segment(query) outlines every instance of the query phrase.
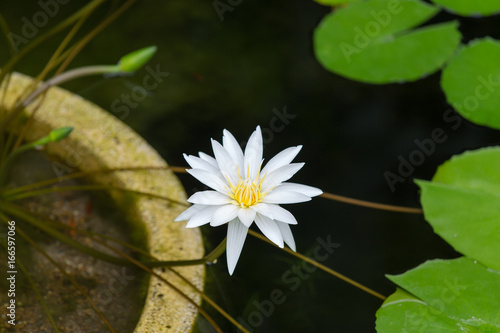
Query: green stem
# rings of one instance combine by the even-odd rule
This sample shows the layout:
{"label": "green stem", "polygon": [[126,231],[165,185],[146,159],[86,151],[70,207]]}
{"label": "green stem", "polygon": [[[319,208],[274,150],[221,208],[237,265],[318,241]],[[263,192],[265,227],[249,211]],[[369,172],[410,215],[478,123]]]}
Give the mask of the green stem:
{"label": "green stem", "polygon": [[0,108],[1,110],[0,119],[3,119],[7,114],[8,113],[7,108],[5,101],[7,96],[8,88],[11,81],[12,74],[8,73],[5,77],[4,81],[0,82],[1,89],[0,93],[1,97],[0,102]]}
{"label": "green stem", "polygon": [[36,140],[35,142],[29,143],[20,147],[12,152],[6,158],[2,165],[1,163],[0,174],[0,186],[4,185],[5,180],[6,182],[6,177],[11,165],[15,158],[17,156],[23,152],[32,149],[36,146]]}
{"label": "green stem", "polygon": [[[107,0],[93,0],[74,14],[49,31],[34,40],[21,50],[4,65],[0,72],[0,83],[2,83],[5,76],[12,71],[15,65],[32,50],[54,35],[61,31],[81,18],[86,16],[93,12],[100,4]],[[19,115],[23,108],[17,104],[13,111],[8,114],[4,119],[0,121],[0,134],[2,134],[12,120]]]}
{"label": "green stem", "polygon": [[[5,77],[4,81],[0,81],[0,85],[1,89],[0,94],[1,94],[0,103],[0,119],[3,119],[7,117],[9,112],[8,113],[7,107],[5,103],[5,100],[7,96],[8,87],[10,83],[12,76],[13,75],[9,74]],[[5,132],[0,130],[0,147],[3,147],[0,150],[0,165],[2,165],[9,151],[9,139],[7,139],[11,136],[7,137]]]}
{"label": "green stem", "polygon": [[73,69],[56,76],[47,81],[39,87],[24,100],[22,104],[22,108],[28,106],[33,100],[52,86],[61,84],[68,81],[81,77],[93,75],[106,74],[117,73],[121,72],[117,65],[102,65],[100,66],[90,66],[79,68]]}
{"label": "green stem", "polygon": [[[71,29],[51,57],[41,72],[26,89],[21,95],[22,96],[29,95],[29,92],[36,88],[38,85],[45,77],[50,71],[53,68],[58,64],[58,59],[60,55],[81,27],[91,13],[87,13],[87,15],[82,16]],[[21,145],[37,111],[40,108],[35,107],[31,113],[29,118],[25,123],[17,138],[12,150],[14,150]]]}
{"label": "green stem", "polygon": [[422,214],[422,209],[418,208],[397,206],[393,205],[383,204],[366,201],[357,199],[349,198],[347,197],[325,192],[319,196],[327,199],[346,203],[359,206],[375,209],[390,211],[405,213],[418,214]]}
{"label": "green stem", "polygon": [[47,316],[53,328],[56,333],[60,333],[60,331],[57,326],[50,312],[48,307],[38,289],[36,285],[28,272],[22,263],[16,258],[16,262],[19,267],[27,279],[31,287],[35,293],[43,308],[45,313]]}
{"label": "green stem", "polygon": [[[29,273],[21,262],[17,256],[16,256],[15,260],[17,265],[27,279],[31,287],[35,293],[43,308],[53,328],[56,333],[60,333],[60,331],[57,326],[49,310],[47,305],[44,300],[39,291],[38,288],[31,277]],[[9,219],[4,215],[0,213],[0,216],[5,223],[8,223]],[[3,248],[4,247],[6,251],[7,249],[8,248],[4,245],[6,244],[1,243]]]}
{"label": "green stem", "polygon": [[[34,216],[20,207],[9,203],[0,201],[0,206],[6,211],[21,218],[26,221],[35,225],[35,227],[42,225],[41,229],[62,242],[97,258],[107,262],[124,266],[131,266],[130,262],[117,257],[100,252],[79,243],[59,232],[54,228],[73,230],[78,233],[86,235],[97,241],[95,237],[111,240],[131,249],[143,253],[143,251],[128,243],[115,240],[107,236],[69,226],[53,220],[45,220],[41,222]],[[202,258],[198,259],[167,261],[160,261],[154,258],[154,260],[142,262],[141,263],[150,268],[159,267],[166,267],[189,266],[211,263],[214,263],[218,257],[224,253],[226,245],[226,239],[224,239],[217,247],[208,254]],[[151,257],[150,253],[146,255]]]}
{"label": "green stem", "polygon": [[7,156],[4,163],[0,165],[0,187],[3,185],[11,164],[16,156],[23,152],[34,148],[38,146],[42,146],[52,142],[57,142],[63,139],[69,135],[73,129],[72,127],[62,127],[51,131],[48,135],[37,140],[26,144],[11,152],[11,154]]}
{"label": "green stem", "polygon": [[148,267],[152,268],[157,267],[169,267],[192,266],[196,265],[205,264],[215,263],[218,258],[225,252],[227,237],[214,249],[210,253],[199,259],[180,260],[170,261],[162,261],[158,260],[152,256],[148,253],[132,245],[122,241],[114,239],[108,236],[96,233],[70,227],[71,226],[61,225],[65,228],[73,230],[87,235],[94,239],[97,237],[115,242],[132,250],[140,253],[153,259],[152,261],[146,261],[140,262]]}
{"label": "green stem", "polygon": [[59,69],[58,73],[62,72],[69,64],[74,58],[85,46],[88,43],[101,31],[125,12],[128,8],[134,4],[138,0],[128,0],[120,7],[110,15],[104,20],[81,40],[69,54]]}
{"label": "green stem", "polygon": [[211,263],[215,263],[218,257],[219,257],[225,252],[226,248],[226,244],[227,238],[223,238],[225,239],[213,250],[207,255],[200,259],[185,260],[169,261],[153,261],[146,264],[150,267],[168,267],[189,266],[203,264]]}
{"label": "green stem", "polygon": [[[150,268],[154,267],[183,266],[178,263],[188,263],[192,265],[210,263],[215,263],[218,257],[225,252],[227,237],[210,253],[201,259],[180,261],[170,261],[175,265],[165,265],[170,262],[164,261],[159,261],[148,253],[128,243],[113,239],[107,236],[91,232],[84,232],[88,234],[94,239],[95,236],[115,242],[147,256],[155,260],[152,262],[141,262],[146,266]],[[181,279],[196,292],[208,303],[227,319],[243,332],[245,332],[245,330],[238,322],[216,303],[201,290],[199,289],[187,279],[175,270],[170,267],[166,268]],[[64,227],[71,228],[71,227],[64,225]]]}
{"label": "green stem", "polygon": [[[331,275],[336,277],[352,285],[357,288],[370,294],[382,300],[386,300],[386,296],[383,295],[339,273],[322,264],[299,253],[295,252],[285,246],[282,250],[294,256],[315,266],[326,272]],[[264,236],[250,229],[248,229],[249,234],[274,246],[279,247],[272,242]]]}
{"label": "green stem", "polygon": [[116,333],[112,326],[102,313],[97,307],[92,300],[85,291],[71,275],[45,251],[37,244],[25,233],[24,233],[22,229],[17,226],[15,231],[28,242],[37,250],[49,260],[54,266],[58,268],[61,273],[65,276],[88,302],[104,323],[111,333]]}
{"label": "green stem", "polygon": [[217,311],[221,314],[227,319],[236,327],[241,331],[244,332],[248,332],[242,325],[231,316],[223,309],[203,292],[187,279],[175,270],[171,268],[169,268],[169,270],[186,283],[190,287],[200,295],[204,301],[205,301],[209,304]]}
{"label": "green stem", "polygon": [[2,31],[6,41],[9,47],[9,50],[12,56],[16,53],[15,52],[14,46],[12,42],[8,37],[10,33],[10,30],[6,21],[3,15],[1,13],[0,16],[0,28]]}
{"label": "green stem", "polygon": [[35,227],[43,231],[49,235],[62,242],[78,250],[88,254],[94,257],[114,264],[123,265],[123,261],[116,257],[96,250],[80,243],[70,238],[48,225],[40,221],[31,215],[25,212],[16,205],[6,202],[0,202],[3,211],[19,218],[29,223]]}
{"label": "green stem", "polygon": [[[136,266],[140,268],[159,279],[171,288],[190,303],[195,306],[198,311],[205,317],[217,332],[223,333],[219,326],[215,322],[199,305],[177,287],[158,274],[142,263],[131,257],[119,250],[108,245],[107,243],[98,241],[102,245],[107,248],[134,264]],[[243,332],[249,333],[248,331],[244,330]]]}
{"label": "green stem", "polygon": [[98,170],[94,171],[80,172],[73,173],[65,176],[59,177],[54,178],[26,185],[4,191],[3,193],[5,197],[14,195],[15,194],[42,187],[50,185],[67,180],[78,178],[82,178],[88,176],[97,175],[115,172],[130,171],[158,170],[171,170],[174,172],[179,172],[178,169],[182,169],[185,170],[185,168],[166,166],[144,166],[140,167],[133,167],[115,168]]}
{"label": "green stem", "polygon": [[42,189],[10,196],[3,195],[3,198],[7,201],[13,201],[32,197],[44,194],[66,191],[103,191],[101,190],[117,191],[134,194],[147,196],[168,201],[172,203],[184,206],[189,206],[188,204],[160,195],[152,193],[145,192],[123,188],[116,187],[107,185],[77,185],[75,186],[55,187]]}
{"label": "green stem", "polygon": [[0,82],[2,82],[5,75],[13,69],[14,65],[18,62],[31,51],[38,46],[48,39],[76,21],[82,16],[87,15],[92,12],[102,3],[107,0],[93,0],[88,4],[56,26],[49,31],[34,40],[25,47],[19,51],[19,53],[4,65],[0,72]]}
{"label": "green stem", "polygon": [[[211,317],[198,305],[178,288],[143,264],[124,253],[108,245],[107,243],[98,241],[103,246],[118,254],[124,262],[128,262],[144,270],[150,274],[156,277],[165,283],[189,302],[196,307],[199,312],[205,317],[218,332],[222,333],[222,331]],[[94,310],[101,318],[111,332],[115,332],[111,325],[104,316],[98,309],[84,290],[80,286],[73,277],[72,277],[64,270],[62,266],[55,261],[40,247],[18,227],[16,227],[16,231],[34,247],[40,252],[54,265],[67,277],[83,296],[87,299]]]}
{"label": "green stem", "polygon": [[207,255],[205,257],[206,262],[215,263],[218,258],[224,253],[226,249],[227,237],[225,237],[223,241],[211,252]]}
{"label": "green stem", "polygon": [[40,74],[36,77],[35,84],[39,82],[44,79],[47,74],[57,65],[58,59],[70,42],[84,23],[87,20],[91,13],[89,12],[82,16],[71,29],[51,57]]}

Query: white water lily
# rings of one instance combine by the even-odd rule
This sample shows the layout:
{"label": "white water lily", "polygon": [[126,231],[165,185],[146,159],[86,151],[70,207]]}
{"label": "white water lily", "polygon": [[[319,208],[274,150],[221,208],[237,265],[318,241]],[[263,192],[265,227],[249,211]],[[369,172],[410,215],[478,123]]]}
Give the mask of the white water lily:
{"label": "white water lily", "polygon": [[243,154],[243,152],[233,135],[227,130],[223,130],[223,144],[211,139],[215,158],[201,152],[198,157],[184,154],[184,158],[191,167],[187,172],[214,190],[197,192],[187,200],[193,205],[177,217],[175,221],[188,221],[186,228],[194,228],[208,223],[215,227],[228,223],[226,253],[229,272],[232,276],[240,255],[249,228],[254,221],[265,236],[281,248],[286,244],[295,252],[295,243],[289,225],[298,223],[292,214],[279,205],[309,201],[313,197],[323,193],[320,189],[300,184],[285,182],[301,169],[304,163],[291,163],[303,146],[298,146],[285,149],[274,157],[261,169],[263,161],[263,141],[260,126],[251,135]]}

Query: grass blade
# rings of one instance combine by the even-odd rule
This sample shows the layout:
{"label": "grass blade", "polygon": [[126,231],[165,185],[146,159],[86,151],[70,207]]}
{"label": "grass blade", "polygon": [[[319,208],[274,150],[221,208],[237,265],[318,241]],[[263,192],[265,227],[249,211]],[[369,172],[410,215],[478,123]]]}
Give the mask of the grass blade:
{"label": "grass blade", "polygon": [[186,203],[182,202],[160,195],[152,193],[145,192],[112,186],[106,185],[77,185],[75,186],[63,186],[31,191],[9,196],[3,195],[4,200],[9,201],[13,201],[32,197],[45,194],[66,191],[103,191],[101,190],[118,191],[133,194],[147,196],[168,201],[172,203],[184,206],[190,206]]}
{"label": "grass blade", "polygon": [[16,226],[16,233],[22,237],[32,246],[37,250],[45,257],[56,267],[60,270],[63,275],[70,281],[77,290],[89,303],[93,309],[107,327],[111,333],[116,333],[109,322],[105,317],[100,311],[85,291],[71,275],[58,263],[35,242],[18,226]]}
{"label": "grass blade", "polygon": [[[27,279],[31,287],[35,293],[42,306],[42,307],[50,322],[53,328],[56,333],[60,333],[60,332],[46,304],[35,283],[31,277],[29,273],[17,256],[15,259],[17,265],[23,273]],[[0,213],[0,216],[5,223],[8,223],[9,219],[4,215]],[[2,241],[2,246],[7,250],[6,246]]]}
{"label": "grass blade", "polygon": [[[360,289],[382,300],[386,300],[386,297],[379,293],[349,278],[344,275],[337,272],[322,264],[299,253],[295,252],[285,246],[282,250],[292,255],[313,265],[319,268],[329,274],[342,280],[343,281],[348,283],[359,289]],[[279,248],[279,247],[269,240],[264,236],[254,231],[249,229],[249,234],[255,237]]]}

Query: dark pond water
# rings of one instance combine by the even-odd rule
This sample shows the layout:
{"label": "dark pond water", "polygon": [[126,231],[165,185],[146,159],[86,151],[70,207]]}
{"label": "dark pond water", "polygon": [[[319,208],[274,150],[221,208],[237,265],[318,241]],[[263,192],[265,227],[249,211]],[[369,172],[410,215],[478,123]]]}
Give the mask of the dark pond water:
{"label": "dark pond water", "polygon": [[[141,134],[173,165],[185,165],[182,153],[210,152],[210,138],[220,139],[224,128],[228,129],[243,143],[258,124],[275,132],[269,132],[264,154],[267,159],[286,147],[301,144],[305,146],[297,159],[307,164],[293,180],[322,188],[325,191],[377,202],[419,207],[417,187],[412,182],[413,178],[430,179],[437,166],[453,155],[466,150],[500,143],[498,132],[476,126],[465,121],[446,121],[452,114],[439,87],[439,72],[414,83],[377,86],[358,83],[339,77],[324,70],[315,59],[312,49],[312,31],[329,9],[307,0],[268,1],[246,0],[224,14],[224,21],[220,20],[210,1],[141,1],[90,44],[75,61],[74,65],[113,63],[124,53],[148,45],[158,45],[159,51],[147,68],[132,77],[112,79],[88,78],[64,86],[109,110]],[[301,262],[249,236],[234,276],[228,277],[224,258],[208,269],[208,289],[212,296],[233,315],[250,324],[256,332],[374,332],[375,313],[382,301],[319,271],[308,272],[300,268]],[[339,245],[323,263],[385,295],[391,294],[396,288],[383,275],[401,273],[429,259],[457,257],[457,253],[434,233],[421,216],[371,210],[319,199],[289,207],[300,223],[293,230],[299,252],[312,255],[319,243],[318,238],[331,241]],[[414,140],[427,140],[435,128],[442,128],[447,139],[435,147],[433,152],[401,182],[391,189],[383,175],[388,171],[397,173],[400,158],[407,159],[418,147]],[[495,17],[484,19],[459,19],[465,41],[487,35],[500,38],[500,22]],[[0,8],[12,26],[12,31],[21,31],[24,16],[29,17],[41,9],[38,5],[21,6],[13,1],[3,1]],[[56,44],[49,44],[21,64],[19,70],[34,75],[43,58]],[[208,248],[215,246],[224,236],[226,229],[204,227]],[[152,72],[156,71],[157,85],[142,95],[132,94]],[[62,6],[47,28],[79,7],[75,1]],[[180,176],[189,195],[203,187],[185,176]],[[279,301],[269,305],[274,290],[283,293]],[[200,332],[212,332],[201,319],[197,325]],[[443,12],[433,22],[457,18]],[[107,6],[95,16],[99,18],[107,13]],[[286,112],[290,118],[275,120]],[[235,331],[228,325],[225,331]]]}

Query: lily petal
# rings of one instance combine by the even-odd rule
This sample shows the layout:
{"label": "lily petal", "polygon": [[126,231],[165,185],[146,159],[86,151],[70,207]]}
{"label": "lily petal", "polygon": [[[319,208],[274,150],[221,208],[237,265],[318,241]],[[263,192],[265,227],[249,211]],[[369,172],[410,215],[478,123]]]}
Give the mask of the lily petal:
{"label": "lily petal", "polygon": [[281,234],[286,244],[295,252],[296,252],[296,247],[294,239],[289,225],[284,223],[279,223],[278,221],[277,225],[281,232]]}
{"label": "lily petal", "polygon": [[219,192],[223,194],[227,194],[227,188],[228,186],[223,178],[222,174],[215,174],[204,170],[198,169],[188,169],[186,171],[198,180],[204,184]]}
{"label": "lily petal", "polygon": [[229,203],[230,199],[227,195],[222,194],[216,191],[201,191],[193,194],[187,201],[194,204],[209,205],[224,205]]}
{"label": "lily petal", "polygon": [[213,190],[195,193],[187,200],[194,204],[178,216],[175,221],[188,220],[186,227],[191,228],[209,223],[214,227],[228,223],[226,253],[229,273],[232,275],[239,259],[250,226],[254,222],[263,234],[275,244],[282,248],[287,244],[295,252],[296,246],[289,224],[297,224],[295,217],[279,205],[309,201],[313,197],[323,193],[319,188],[293,183],[285,183],[303,167],[304,163],[291,163],[303,147],[301,145],[285,149],[276,155],[261,169],[263,162],[263,140],[261,127],[257,126],[248,141],[243,151],[238,142],[230,132],[224,129],[221,143],[211,139],[214,157],[201,152],[198,157],[184,154],[185,159],[192,169],[186,171]]}
{"label": "lily petal", "polygon": [[218,165],[214,157],[211,156],[205,153],[201,152],[199,152],[199,157],[203,160],[208,162],[214,166],[214,167],[218,168]]}
{"label": "lily petal", "polygon": [[296,156],[300,151],[303,145],[299,145],[299,146],[287,148],[282,151],[272,158],[264,167],[261,172],[262,175],[269,173],[277,169],[282,166],[290,164],[291,162]]}
{"label": "lily petal", "polygon": [[297,192],[306,195],[310,197],[314,197],[322,194],[324,192],[318,188],[301,184],[291,183],[283,183],[279,185],[272,191],[286,191]]}
{"label": "lily petal", "polygon": [[245,148],[244,159],[244,170],[242,170],[246,178],[255,179],[260,168],[262,162],[263,150],[263,141],[260,126],[257,126],[256,130],[252,134],[249,139]]}
{"label": "lily petal", "polygon": [[219,168],[204,160],[198,157],[184,154],[185,155],[183,155],[187,163],[194,169],[201,169],[209,172],[216,173],[220,171]]}
{"label": "lily petal", "polygon": [[228,177],[230,182],[234,185],[237,184],[239,178],[238,175],[238,169],[237,164],[225,148],[217,141],[212,139],[212,145],[215,157],[220,169],[224,175]]}
{"label": "lily petal", "polygon": [[243,224],[247,227],[250,227],[253,221],[255,220],[256,212],[254,209],[250,208],[240,208],[240,209],[238,212],[238,217]]}
{"label": "lily petal", "polygon": [[234,219],[228,223],[228,228],[226,249],[227,263],[230,276],[233,274],[235,268],[248,232],[248,228],[244,225],[238,220]]}
{"label": "lily petal", "polygon": [[214,227],[219,226],[226,223],[231,220],[237,217],[239,209],[241,209],[237,206],[232,204],[230,204],[222,206],[213,213],[211,219],[210,225]]}
{"label": "lily petal", "polygon": [[185,221],[190,219],[197,213],[207,207],[203,205],[192,205],[184,211],[177,217],[174,220],[174,222]]}
{"label": "lily petal", "polygon": [[[222,206],[203,206],[204,208],[198,212],[190,219],[186,225],[186,228],[194,228],[209,223],[214,212],[220,208]],[[197,206],[199,205],[194,205]]]}
{"label": "lily petal", "polygon": [[271,219],[275,220],[289,224],[297,224],[295,217],[287,210],[283,208],[278,205],[272,204],[260,203],[251,207],[257,212],[262,215],[269,217]]}
{"label": "lily petal", "polygon": [[267,194],[262,201],[263,203],[282,204],[289,204],[309,201],[312,199],[308,196],[297,192],[281,191],[277,191],[274,189]]}
{"label": "lily petal", "polygon": [[231,156],[241,170],[242,170],[243,166],[244,166],[243,161],[244,157],[243,152],[240,146],[237,141],[234,137],[228,130],[224,129],[223,132],[223,146]]}
{"label": "lily petal", "polygon": [[266,192],[281,184],[283,182],[289,179],[297,172],[303,167],[304,163],[293,163],[278,168],[272,172],[266,175],[266,176],[262,183],[262,187],[261,192]]}
{"label": "lily petal", "polygon": [[255,221],[258,227],[265,236],[270,240],[281,248],[285,247],[284,246],[283,239],[280,229],[278,227],[276,222],[269,218],[261,214],[257,214]]}

